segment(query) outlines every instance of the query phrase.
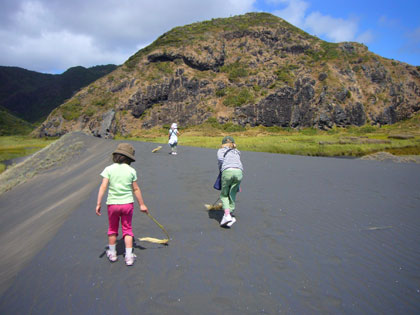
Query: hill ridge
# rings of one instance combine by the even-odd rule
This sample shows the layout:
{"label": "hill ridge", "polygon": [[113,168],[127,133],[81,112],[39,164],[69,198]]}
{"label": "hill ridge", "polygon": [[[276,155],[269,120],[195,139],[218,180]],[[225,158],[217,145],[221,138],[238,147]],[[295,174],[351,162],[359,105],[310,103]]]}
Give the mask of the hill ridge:
{"label": "hill ridge", "polygon": [[160,36],[150,45],[140,50],[128,59],[121,67],[87,87],[54,111],[35,133],[40,136],[60,135],[75,130],[81,130],[100,137],[112,137],[116,134],[134,136],[141,134],[141,130],[164,125],[176,121],[182,125],[197,125],[214,118],[221,124],[229,122],[243,126],[276,126],[296,128],[309,127],[328,129],[334,126],[360,126],[366,124],[379,125],[390,124],[412,117],[420,108],[420,69],[410,65],[381,57],[369,51],[365,45],[353,42],[330,43],[317,38],[301,30],[282,19],[267,13],[249,13],[244,15],[217,19],[176,27]]}

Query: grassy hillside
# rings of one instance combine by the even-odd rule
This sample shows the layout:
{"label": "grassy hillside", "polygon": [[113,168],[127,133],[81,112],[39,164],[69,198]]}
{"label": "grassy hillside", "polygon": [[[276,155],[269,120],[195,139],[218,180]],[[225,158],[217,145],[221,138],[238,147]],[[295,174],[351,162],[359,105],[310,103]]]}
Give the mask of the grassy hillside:
{"label": "grassy hillside", "polygon": [[8,111],[4,108],[0,107],[0,136],[15,135],[22,135],[29,134],[35,127],[34,125],[23,120],[15,116]]}
{"label": "grassy hillside", "polygon": [[62,74],[56,75],[40,73],[16,67],[0,67],[0,98],[0,105],[7,109],[15,116],[32,123],[43,120],[47,117],[50,112],[70,97],[81,88],[114,70],[116,65],[107,65],[105,66],[97,66],[89,68],[79,67],[81,66],[71,68]]}

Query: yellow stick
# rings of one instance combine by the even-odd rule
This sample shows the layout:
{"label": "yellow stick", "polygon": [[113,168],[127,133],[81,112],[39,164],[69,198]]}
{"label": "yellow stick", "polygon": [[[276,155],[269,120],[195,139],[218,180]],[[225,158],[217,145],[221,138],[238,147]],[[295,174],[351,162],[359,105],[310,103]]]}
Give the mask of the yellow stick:
{"label": "yellow stick", "polygon": [[167,237],[167,239],[160,239],[148,237],[141,238],[137,238],[141,241],[146,241],[154,243],[164,244],[168,244],[170,237],[168,233],[165,229],[154,217],[149,214],[151,213],[147,213],[147,214],[155,223],[155,224],[159,226],[166,235]]}
{"label": "yellow stick", "polygon": [[163,147],[161,146],[160,146],[156,147],[156,148],[152,150],[152,153],[154,153],[158,151]]}

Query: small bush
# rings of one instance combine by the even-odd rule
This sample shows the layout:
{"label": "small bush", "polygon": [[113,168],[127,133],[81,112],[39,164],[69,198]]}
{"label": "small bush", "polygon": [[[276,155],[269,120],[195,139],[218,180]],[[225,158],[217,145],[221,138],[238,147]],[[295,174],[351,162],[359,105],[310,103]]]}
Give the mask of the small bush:
{"label": "small bush", "polygon": [[247,130],[245,128],[245,127],[231,123],[230,122],[222,125],[221,124],[221,129],[222,129],[227,132],[239,132]]}
{"label": "small bush", "polygon": [[62,111],[62,115],[65,120],[72,120],[76,119],[81,116],[81,112],[80,101],[79,100],[75,98],[66,103],[60,107],[61,111]]}
{"label": "small bush", "polygon": [[234,63],[227,65],[222,66],[220,69],[221,72],[224,72],[228,74],[228,77],[230,81],[234,81],[234,82],[239,80],[239,78],[246,77],[248,76],[248,72],[247,65],[243,64],[239,62],[234,62]]}
{"label": "small bush", "polygon": [[239,90],[235,89],[236,90],[230,90],[225,99],[223,103],[224,105],[229,106],[236,107],[254,102],[255,98],[253,94],[247,89],[243,88]]}
{"label": "small bush", "polygon": [[156,68],[161,72],[170,75],[172,75],[174,71],[173,67],[171,62],[159,62],[155,64]]}
{"label": "small bush", "polygon": [[299,66],[292,64],[290,65],[288,65],[281,67],[275,71],[276,76],[277,74],[277,79],[280,81],[282,81],[290,85],[293,83],[293,79],[294,75],[292,71],[297,69],[300,67]]}
{"label": "small bush", "polygon": [[85,115],[89,117],[91,117],[95,114],[96,110],[92,107],[88,107],[84,112]]}
{"label": "small bush", "polygon": [[360,135],[364,134],[371,133],[375,132],[377,129],[378,128],[370,125],[364,125],[366,126],[358,127],[354,126],[350,127],[347,128],[349,133]]}
{"label": "small bush", "polygon": [[97,99],[99,100],[95,100],[93,103],[93,105],[102,107],[103,106],[105,105],[107,101],[104,99]]}
{"label": "small bush", "polygon": [[222,97],[226,95],[226,89],[224,88],[222,89],[218,89],[215,94],[216,94],[217,97]]}

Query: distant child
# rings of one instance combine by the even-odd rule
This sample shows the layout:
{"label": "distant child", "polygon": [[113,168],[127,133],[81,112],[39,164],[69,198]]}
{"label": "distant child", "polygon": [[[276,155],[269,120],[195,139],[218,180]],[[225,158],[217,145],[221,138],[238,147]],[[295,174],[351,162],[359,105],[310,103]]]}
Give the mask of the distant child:
{"label": "distant child", "polygon": [[240,188],[240,184],[243,177],[243,166],[240,157],[240,151],[236,149],[236,145],[234,140],[230,135],[223,138],[221,147],[217,153],[218,164],[220,172],[222,172],[221,183],[221,190],[220,197],[224,211],[224,215],[220,223],[221,226],[226,226],[231,227],[236,222],[236,218],[232,216],[235,208],[236,195]]}
{"label": "distant child", "polygon": [[168,154],[177,155],[177,149],[178,137],[180,134],[178,131],[176,123],[173,123],[169,131],[169,137],[168,144],[169,144],[171,148],[171,152]]}
{"label": "distant child", "polygon": [[125,261],[127,266],[133,265],[136,256],[133,252],[133,243],[132,220],[134,204],[133,193],[136,198],[140,207],[140,211],[148,213],[148,209],[143,200],[141,191],[137,183],[137,174],[135,169],[129,165],[135,161],[135,152],[133,146],[127,143],[120,143],[117,148],[112,154],[114,164],[105,168],[101,174],[103,178],[98,194],[97,200],[96,213],[99,217],[101,214],[101,205],[102,199],[109,185],[108,196],[106,203],[108,210],[108,216],[109,224],[108,233],[109,249],[105,252],[108,258],[112,263],[117,260],[116,244],[119,228],[119,223],[121,219],[122,231],[125,244]]}

